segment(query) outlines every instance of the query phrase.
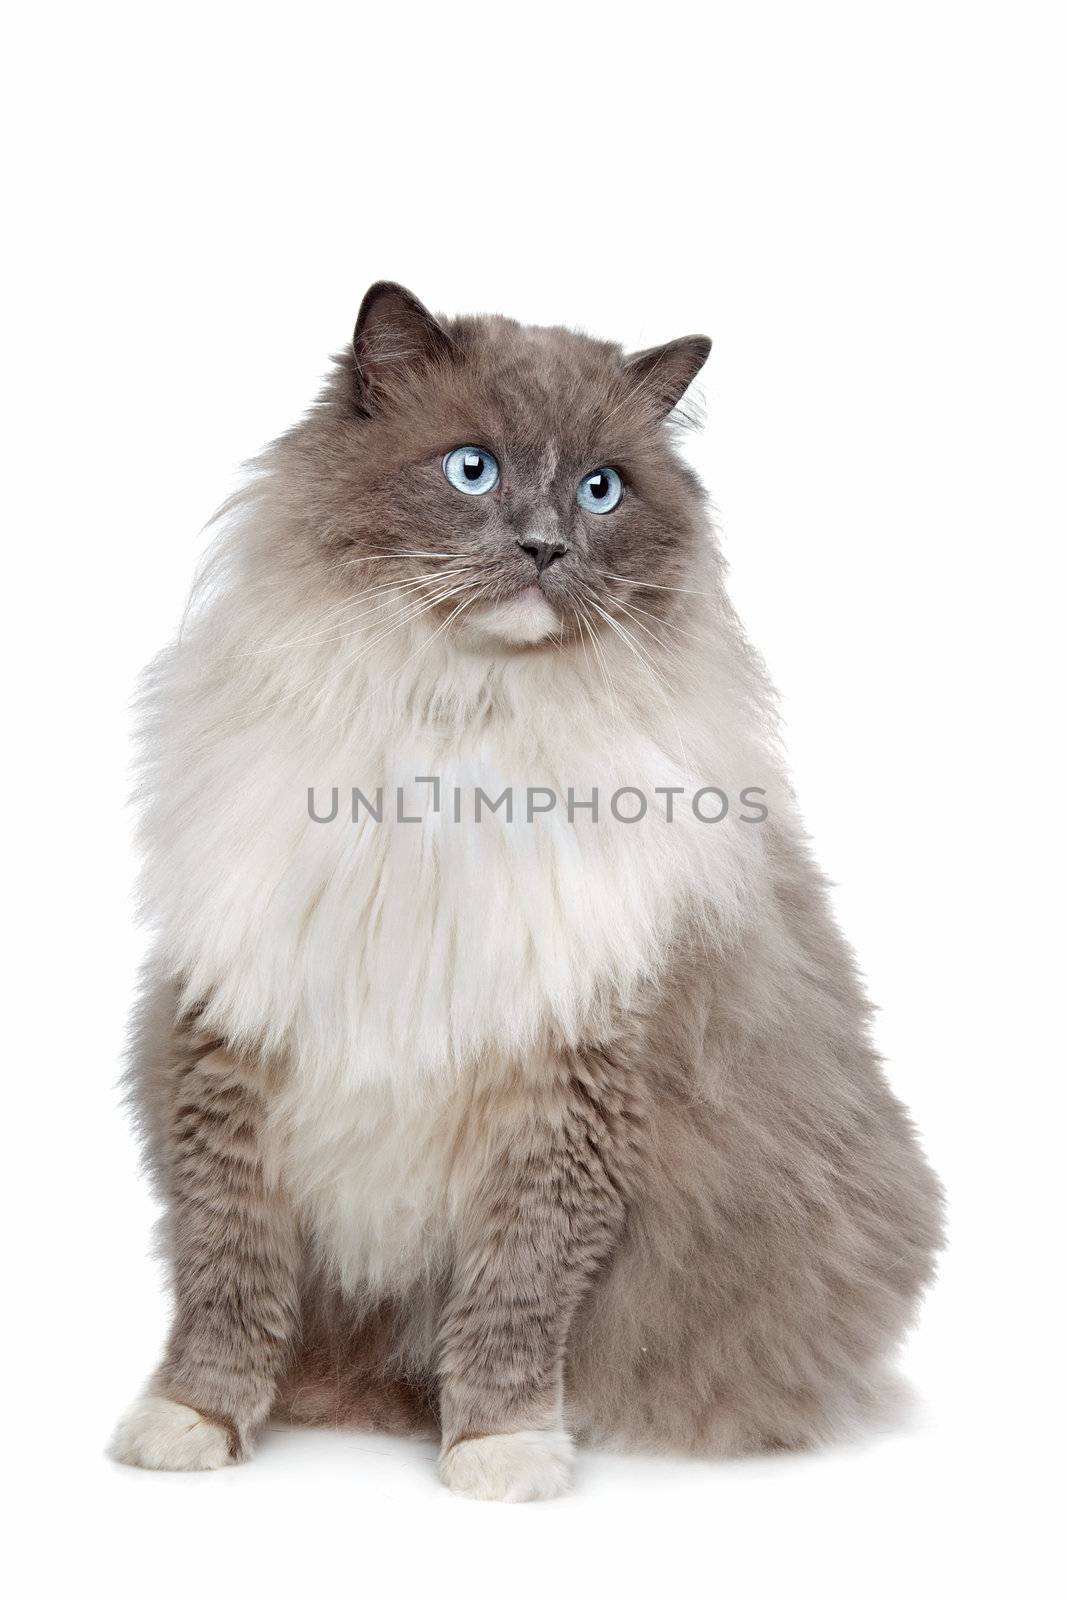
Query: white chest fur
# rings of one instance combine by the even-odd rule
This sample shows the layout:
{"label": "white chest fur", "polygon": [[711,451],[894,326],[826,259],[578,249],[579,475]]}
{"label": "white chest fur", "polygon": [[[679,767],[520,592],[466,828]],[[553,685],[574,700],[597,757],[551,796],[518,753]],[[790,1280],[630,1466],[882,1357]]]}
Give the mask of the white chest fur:
{"label": "white chest fur", "polygon": [[[718,825],[698,821],[687,803],[676,803],[672,822],[656,789],[715,782],[732,791],[759,779],[726,748],[684,766],[670,722],[660,735],[591,704],[576,709],[534,685],[527,705],[455,722],[398,725],[376,706],[359,720],[311,720],[283,702],[237,732],[175,750],[157,776],[151,811],[147,898],[160,919],[163,956],[230,1040],[286,1053],[298,1071],[334,1081],[391,1083],[399,1076],[447,1074],[488,1049],[505,1056],[528,1051],[548,1034],[572,1041],[661,964],[679,918],[689,907],[727,928],[748,898],[761,861],[760,829],[730,818]],[[644,820],[626,824],[610,813],[609,797],[622,786],[639,786],[651,801]],[[351,786],[386,796],[385,816],[351,821]],[[478,787],[494,798],[509,787],[516,798],[513,816],[485,810],[475,823],[471,803]],[[311,786],[322,800],[338,787],[339,815],[329,823],[311,820],[306,799]],[[527,821],[524,795],[535,787],[558,796],[554,811]],[[439,778],[443,803],[439,814],[427,808],[423,774]],[[585,800],[596,790],[600,815],[566,809],[568,791]],[[396,790],[425,818],[414,825],[396,820]],[[463,794],[463,818],[457,824],[447,796]]]}
{"label": "white chest fur", "polygon": [[[657,789],[718,783],[731,792],[762,780],[747,748],[707,734],[702,704],[666,719],[608,704],[570,667],[543,660],[492,686],[482,669],[443,650],[430,652],[387,694],[389,662],[343,670],[304,659],[305,682],[329,687],[302,697],[262,676],[242,685],[229,665],[209,674],[176,651],[163,661],[157,691],[168,728],[150,775],[146,898],[158,918],[162,958],[231,1043],[282,1055],[290,1068],[284,1106],[288,1175],[332,1256],[347,1277],[374,1284],[388,1270],[421,1271],[443,1244],[472,1163],[456,1165],[456,1137],[471,1076],[492,1059],[506,1068],[551,1041],[576,1042],[662,967],[680,918],[697,911],[712,939],[736,922],[761,873],[761,829],[734,820],[711,826],[679,802],[671,822]],[[622,786],[639,787],[651,801],[644,820],[626,824],[611,814],[609,797]],[[350,817],[351,786],[386,798],[383,820]],[[324,804],[334,786],[340,792],[337,818],[321,823],[308,815],[308,789]],[[524,802],[530,787],[554,792],[556,809],[528,821]],[[477,788],[494,797],[510,788],[514,811],[471,811]],[[599,795],[599,813],[566,810],[569,791],[579,800]],[[423,775],[440,780],[441,810],[428,807]],[[421,822],[397,820],[397,789]],[[450,797],[463,796],[459,823]]]}

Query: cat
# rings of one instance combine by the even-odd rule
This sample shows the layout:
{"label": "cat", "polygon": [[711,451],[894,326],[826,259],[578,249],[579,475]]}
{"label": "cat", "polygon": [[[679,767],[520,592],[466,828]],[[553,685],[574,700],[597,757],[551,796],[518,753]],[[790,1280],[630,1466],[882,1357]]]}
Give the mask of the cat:
{"label": "cat", "polygon": [[732,611],[702,488],[674,449],[673,434],[711,343],[691,336],[626,357],[615,343],[495,317],[436,318],[402,286],[376,283],[311,413],[266,451],[229,505],[177,639],[147,670],[141,708],[143,899],[155,943],[134,1030],[130,1093],[161,1202],[175,1313],[162,1363],[113,1436],[114,1457],[146,1468],[207,1469],[242,1460],[268,1418],[389,1428],[438,1438],[442,1482],[464,1495],[509,1500],[548,1497],[567,1488],[576,1440],[715,1455],[816,1444],[877,1413],[891,1385],[887,1363],[929,1280],[941,1239],[941,1193],[870,1044],[868,1005],[799,821],[778,751],[772,690]]}

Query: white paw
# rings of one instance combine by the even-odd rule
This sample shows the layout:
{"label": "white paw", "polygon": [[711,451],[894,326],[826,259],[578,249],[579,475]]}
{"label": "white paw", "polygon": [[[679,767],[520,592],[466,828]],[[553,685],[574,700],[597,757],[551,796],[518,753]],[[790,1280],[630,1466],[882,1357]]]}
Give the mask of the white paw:
{"label": "white paw", "polygon": [[442,1456],[439,1466],[441,1481],[452,1491],[475,1499],[517,1502],[556,1496],[568,1489],[575,1446],[565,1432],[553,1430],[525,1430],[460,1441]]}
{"label": "white paw", "polygon": [[230,1439],[224,1427],[204,1418],[192,1408],[159,1396],[148,1395],[135,1402],[121,1417],[109,1446],[109,1455],[123,1463],[149,1469],[178,1471],[209,1470],[227,1465],[231,1460]]}

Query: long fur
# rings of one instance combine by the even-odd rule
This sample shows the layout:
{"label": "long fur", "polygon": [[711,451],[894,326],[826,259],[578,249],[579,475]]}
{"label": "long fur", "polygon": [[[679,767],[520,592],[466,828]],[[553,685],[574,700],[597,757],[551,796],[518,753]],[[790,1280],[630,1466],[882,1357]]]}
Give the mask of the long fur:
{"label": "long fur", "polygon": [[[189,1332],[167,1358],[155,1388],[231,1426],[239,1454],[278,1395],[310,1420],[389,1416],[366,1395],[399,1384],[442,1435],[452,1484],[505,1497],[556,1492],[568,1450],[545,1446],[528,1472],[510,1468],[519,1444],[460,1473],[448,1451],[469,1435],[565,1433],[716,1452],[824,1438],[875,1403],[887,1354],[910,1316],[939,1238],[938,1193],[869,1047],[866,1002],[805,844],[777,747],[771,690],[726,600],[721,559],[696,486],[673,458],[662,419],[704,354],[692,342],[629,376],[615,347],[495,321],[442,324],[394,299],[375,343],[365,327],[312,416],[262,457],[249,487],[229,506],[180,635],[147,674],[142,717],[143,903],[157,935],[133,1076],[152,1166],[171,1211],[176,1278],[204,1228],[192,1193],[209,1167],[229,1193],[231,1097],[176,1119],[182,1091],[210,1048],[240,1072],[243,1195],[275,1239],[255,1278],[270,1306],[256,1398],[236,1421],[222,1384],[190,1381]],[[611,553],[577,530],[553,600],[565,621],[552,639],[515,640],[518,577],[487,584],[497,529],[519,513],[502,500],[470,554],[423,498],[389,509],[388,472],[456,418],[459,440],[507,427],[540,516],[564,527],[567,441],[586,432],[631,455],[645,519],[630,504]],[[668,822],[662,797],[638,825],[616,820],[606,800],[618,788],[695,790],[764,791],[768,821],[704,823],[680,800]],[[527,786],[602,804],[524,820]],[[571,555],[593,585],[610,624],[563,587]],[[470,817],[471,796],[511,786],[518,811]],[[384,820],[346,815],[352,787],[387,798]],[[477,1380],[500,1338],[515,1381]],[[325,802],[336,787],[340,811],[331,823],[309,817],[308,789]],[[385,481],[352,478],[350,460],[380,460]],[[553,1324],[535,1337],[518,1310],[500,1332],[502,1303]],[[185,1187],[181,1129],[201,1128]],[[433,813],[425,775],[441,779],[442,811]],[[442,548],[455,581],[432,585]],[[420,823],[396,820],[397,790]],[[513,637],[479,633],[483,613]]]}

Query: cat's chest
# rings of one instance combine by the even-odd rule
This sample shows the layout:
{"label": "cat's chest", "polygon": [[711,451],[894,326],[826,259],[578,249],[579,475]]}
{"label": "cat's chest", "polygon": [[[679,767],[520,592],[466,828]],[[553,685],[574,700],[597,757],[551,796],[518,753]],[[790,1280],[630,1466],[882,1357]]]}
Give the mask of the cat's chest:
{"label": "cat's chest", "polygon": [[[576,1043],[663,964],[678,920],[696,902],[730,913],[749,878],[752,829],[710,830],[682,811],[667,821],[656,791],[688,780],[653,741],[636,739],[591,745],[544,728],[536,740],[514,720],[504,733],[450,750],[394,736],[309,764],[306,744],[277,737],[252,747],[237,786],[209,773],[197,787],[197,829],[179,832],[152,894],[165,909],[171,960],[206,1008],[207,1021],[231,1038],[285,1052],[308,1080],[384,1083],[446,1073],[490,1050],[518,1058],[548,1037]],[[622,821],[611,799],[623,786],[641,790],[649,809],[639,822]]]}
{"label": "cat's chest", "polygon": [[666,932],[676,888],[670,857],[650,834],[641,839],[615,825],[565,810],[532,813],[521,785],[498,812],[475,812],[478,788],[453,786],[444,779],[441,793],[462,796],[458,804],[471,813],[456,821],[456,812],[407,792],[402,805],[386,790],[381,821],[364,814],[307,832],[303,843],[315,859],[307,878],[313,887],[300,914],[307,968],[328,985],[364,1042],[387,1054],[459,1061],[493,1044],[534,1036],[549,1022],[566,1036],[576,1035],[600,996],[625,987]]}
{"label": "cat's chest", "polygon": [[[400,750],[374,764],[353,810],[352,784],[317,785],[309,807],[307,773],[295,761],[285,782],[278,770],[224,798],[233,826],[197,838],[171,927],[190,944],[186,970],[197,972],[220,1024],[233,1034],[235,1021],[296,1052],[311,1070],[336,1071],[370,1082],[421,1066],[433,1071],[494,1048],[521,1052],[549,1031],[566,1039],[577,1039],[597,1011],[627,992],[661,957],[678,908],[702,870],[690,828],[654,817],[629,825],[612,815],[610,797],[622,779],[589,758],[536,765],[502,756],[433,767],[421,752]],[[436,778],[436,785],[414,783],[412,773]],[[644,778],[650,796],[660,772]]]}

